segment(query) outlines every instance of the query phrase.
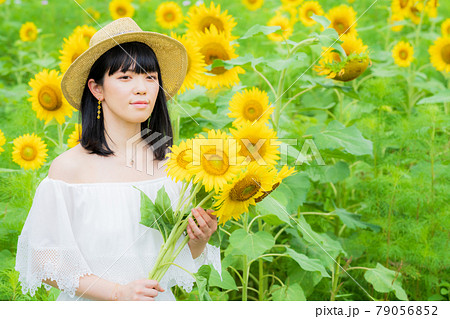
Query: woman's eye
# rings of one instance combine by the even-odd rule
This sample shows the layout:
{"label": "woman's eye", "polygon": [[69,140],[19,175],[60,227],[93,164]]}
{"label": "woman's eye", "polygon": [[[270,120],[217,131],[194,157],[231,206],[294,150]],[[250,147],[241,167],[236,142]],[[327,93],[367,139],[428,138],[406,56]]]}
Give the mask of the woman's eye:
{"label": "woman's eye", "polygon": [[154,79],[152,80],[157,80],[157,77],[155,76],[149,76],[146,78]]}
{"label": "woman's eye", "polygon": [[118,79],[125,79],[129,78],[129,76],[122,76]]}

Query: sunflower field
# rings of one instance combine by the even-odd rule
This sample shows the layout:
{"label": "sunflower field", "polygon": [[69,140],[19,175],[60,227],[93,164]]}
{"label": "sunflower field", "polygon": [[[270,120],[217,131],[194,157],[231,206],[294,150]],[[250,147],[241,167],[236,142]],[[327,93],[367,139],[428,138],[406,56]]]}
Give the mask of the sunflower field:
{"label": "sunflower field", "polygon": [[[220,226],[211,242],[221,247],[222,275],[209,266],[202,266],[196,276],[197,286],[190,294],[177,287],[174,292],[178,300],[420,300],[429,301],[450,300],[450,165],[449,146],[450,102],[450,2],[439,0],[252,0],[212,1],[80,0],[0,0],[0,175],[0,300],[56,300],[60,290],[40,288],[34,296],[22,293],[18,272],[14,269],[17,242],[40,181],[46,177],[52,159],[77,144],[81,130],[79,114],[63,97],[60,86],[62,76],[72,62],[87,49],[92,35],[107,23],[122,17],[132,17],[143,30],[164,33],[182,42],[188,51],[189,66],[182,88],[169,104],[174,134],[173,157],[191,148],[190,139],[195,136],[236,141],[240,147],[239,156],[249,158],[252,162],[245,174],[231,183],[232,167],[225,173],[223,163],[198,168],[197,176],[221,175],[224,179],[205,182],[205,191],[219,189],[231,199],[215,194]],[[252,193],[251,174],[261,176],[262,191]],[[171,173],[181,179],[183,168],[172,166]],[[272,166],[268,171],[260,167],[259,159]]]}

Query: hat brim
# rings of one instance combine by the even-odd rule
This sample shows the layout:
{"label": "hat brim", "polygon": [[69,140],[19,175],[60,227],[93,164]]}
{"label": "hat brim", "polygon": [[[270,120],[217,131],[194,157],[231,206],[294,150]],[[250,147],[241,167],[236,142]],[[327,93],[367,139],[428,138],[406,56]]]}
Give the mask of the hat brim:
{"label": "hat brim", "polygon": [[186,75],[188,60],[186,49],[179,41],[168,36],[159,33],[146,31],[138,31],[134,32],[129,32],[113,36],[98,43],[91,47],[80,55],[69,67],[62,78],[61,87],[63,94],[68,102],[76,109],[80,109],[81,99],[88,76],[92,66],[100,56],[110,49],[119,44],[136,41],[147,44],[155,53],[160,67],[164,90],[166,95],[166,99],[169,100],[174,96],[181,86]]}

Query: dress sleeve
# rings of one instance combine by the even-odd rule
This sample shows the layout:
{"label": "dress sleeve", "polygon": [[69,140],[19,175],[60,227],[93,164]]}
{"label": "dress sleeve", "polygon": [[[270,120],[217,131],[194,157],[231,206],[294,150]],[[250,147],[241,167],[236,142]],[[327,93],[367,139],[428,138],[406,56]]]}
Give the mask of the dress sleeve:
{"label": "dress sleeve", "polygon": [[26,220],[18,241],[15,270],[20,273],[19,277],[22,287],[22,291],[25,295],[29,291],[33,297],[36,290],[43,284],[46,289],[50,290],[51,286],[41,281],[49,279],[56,281],[60,290],[74,297],[79,284],[79,278],[92,273],[77,245],[71,225],[73,201],[69,187],[60,181],[50,179],[46,177],[39,185],[34,196],[33,203]]}

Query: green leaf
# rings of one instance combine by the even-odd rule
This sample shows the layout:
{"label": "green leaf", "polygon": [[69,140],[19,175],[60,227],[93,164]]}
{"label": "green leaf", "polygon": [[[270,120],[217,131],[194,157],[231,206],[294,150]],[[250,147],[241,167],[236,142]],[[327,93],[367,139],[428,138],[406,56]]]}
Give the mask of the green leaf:
{"label": "green leaf", "polygon": [[292,249],[290,248],[286,248],[287,253],[302,269],[313,272],[317,271],[324,277],[330,277],[320,260],[316,259],[312,259],[307,256],[303,254],[298,253]]}
{"label": "green leaf", "polygon": [[282,287],[278,285],[273,285],[271,288],[272,296],[274,301],[306,301],[306,298],[302,288],[299,283],[297,283],[290,285],[286,285]]}
{"label": "green leaf", "polygon": [[197,272],[198,273],[193,274],[196,280],[199,296],[200,301],[212,301],[212,300],[209,294],[209,286],[208,282],[210,277],[211,271],[211,267],[208,265],[202,265]]}
{"label": "green leaf", "polygon": [[144,192],[138,188],[133,186],[135,188],[140,191],[141,199],[141,203],[140,207],[141,217],[140,223],[148,227],[155,228],[155,225],[152,225],[159,216],[158,211],[155,206],[151,199],[147,196],[145,192]]}
{"label": "green leaf", "polygon": [[229,239],[231,247],[235,249],[237,254],[246,255],[252,260],[258,257],[271,248],[275,244],[275,240],[271,234],[264,231],[260,231],[256,233],[252,234],[247,233],[244,229],[238,229],[232,233]]}
{"label": "green leaf", "polygon": [[337,149],[341,148],[347,152],[354,155],[372,155],[373,149],[373,145],[371,141],[364,138],[361,133],[356,127],[357,126],[346,127],[339,122],[334,120],[328,124],[327,128],[321,132],[310,132],[317,128],[311,128],[307,130],[314,137],[316,144],[319,149]]}
{"label": "green leaf", "polygon": [[317,15],[313,13],[311,17],[310,18],[322,25],[324,29],[328,28],[328,27],[331,23],[331,21],[326,18],[327,17]]}
{"label": "green leaf", "polygon": [[447,89],[434,95],[430,97],[427,97],[422,99],[417,103],[418,105],[422,104],[426,104],[443,103],[450,102],[450,89]]}
{"label": "green leaf", "polygon": [[234,59],[223,61],[223,63],[226,67],[228,69],[232,67],[237,65],[240,66],[250,63],[254,66],[257,65],[265,60],[263,57],[255,58],[252,54],[248,53],[244,56],[240,56]]}
{"label": "green leaf", "polygon": [[270,61],[265,62],[266,65],[273,69],[277,71],[281,71],[288,68],[291,68],[295,67],[295,64],[300,64],[299,60],[300,61],[304,60],[308,58],[306,54],[302,52],[301,52],[287,59],[278,59]]}
{"label": "green leaf", "polygon": [[174,213],[171,206],[171,201],[165,190],[165,189],[164,185],[158,190],[157,195],[155,201],[155,205],[156,207],[159,211],[160,215],[162,215],[164,219],[168,221],[169,224],[175,224],[174,215]]}
{"label": "green leaf", "polygon": [[340,254],[347,255],[339,241],[330,238],[326,233],[319,233],[315,232],[307,222],[303,216],[297,219],[296,225],[299,232],[303,235],[303,239],[310,244],[309,249],[315,252],[315,253],[326,266],[330,269],[334,266],[334,259]]}
{"label": "green leaf", "polygon": [[222,270],[222,280],[220,277],[218,272],[213,268],[211,268],[211,272],[209,280],[209,285],[212,286],[219,287],[223,289],[230,290],[230,289],[234,290],[238,290],[237,286],[234,280],[234,279],[227,270],[223,269]]}
{"label": "green leaf", "polygon": [[290,224],[291,221],[288,215],[285,211],[285,205],[281,204],[278,200],[273,197],[272,193],[271,193],[259,203],[257,205],[258,210],[264,217],[263,219],[268,223],[274,226],[277,226],[281,224]]}
{"label": "green leaf", "polygon": [[284,179],[280,185],[275,191],[274,197],[279,193],[284,193],[287,198],[287,204],[286,208],[287,212],[296,212],[298,207],[306,201],[306,197],[309,191],[310,187],[310,182],[308,176],[303,172],[299,172]]}
{"label": "green leaf", "polygon": [[257,34],[262,33],[266,35],[274,32],[281,29],[281,27],[279,26],[267,26],[256,24],[257,25],[253,25],[244,35],[239,38],[242,39],[246,39],[251,37]]}
{"label": "green leaf", "polygon": [[341,208],[337,208],[333,213],[337,215],[346,226],[351,229],[355,229],[359,228],[364,229],[369,229],[373,230],[377,232],[380,230],[380,227],[376,225],[371,224],[360,221],[361,215],[351,213],[346,210]]}
{"label": "green leaf", "polygon": [[350,171],[349,167],[347,163],[342,161],[340,161],[332,166],[311,166],[307,168],[305,172],[306,172],[311,180],[316,181],[320,181],[320,183],[328,183],[330,182],[335,183],[339,181],[343,180],[349,176],[350,176]]}
{"label": "green leaf", "polygon": [[376,268],[368,270],[364,275],[365,279],[372,284],[375,290],[382,293],[386,293],[394,291],[396,296],[399,300],[408,300],[407,296],[401,285],[399,281],[400,274],[396,274],[396,272],[385,267],[378,263],[377,264]]}

